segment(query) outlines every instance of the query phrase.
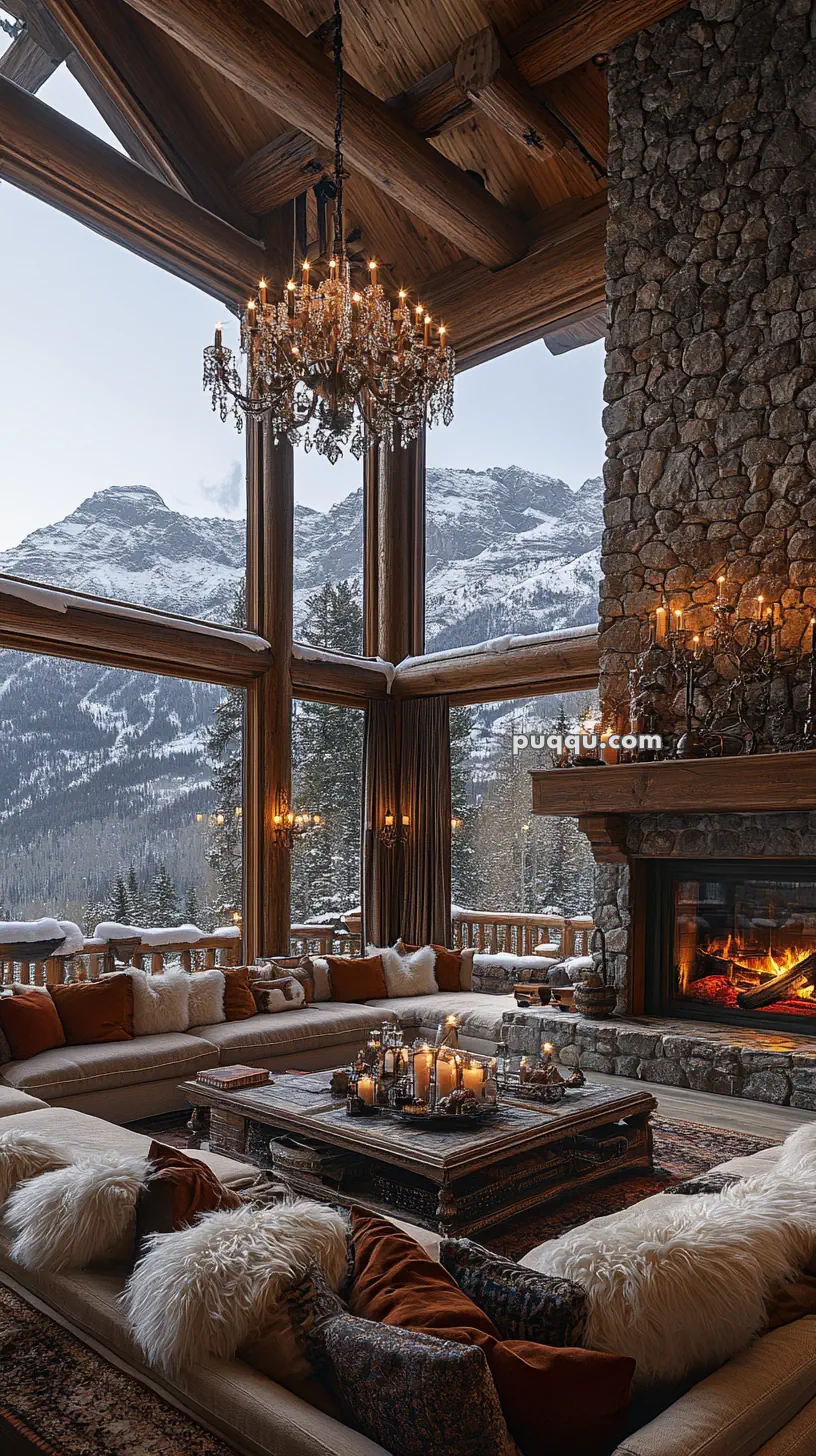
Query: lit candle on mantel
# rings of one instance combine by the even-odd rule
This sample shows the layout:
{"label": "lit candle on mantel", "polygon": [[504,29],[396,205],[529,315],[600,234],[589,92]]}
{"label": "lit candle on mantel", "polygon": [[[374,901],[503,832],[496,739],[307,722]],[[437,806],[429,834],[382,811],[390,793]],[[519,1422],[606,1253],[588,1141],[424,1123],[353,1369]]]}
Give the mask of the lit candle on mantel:
{"label": "lit candle on mantel", "polygon": [[661,644],[665,641],[667,628],[667,614],[665,606],[661,606],[656,609],[655,641],[657,645]]}
{"label": "lit candle on mantel", "polygon": [[721,603],[724,599],[724,590],[723,590],[726,579],[724,575],[720,575],[717,579],[718,592],[717,601]]}
{"label": "lit candle on mantel", "polygon": [[679,633],[683,628],[683,612],[681,608],[675,608],[673,613],[674,619],[674,630]]}
{"label": "lit candle on mantel", "polygon": [[757,607],[756,614],[757,620],[762,621],[764,597],[761,593],[757,598]]}
{"label": "lit candle on mantel", "polygon": [[374,1106],[375,1094],[375,1082],[373,1077],[369,1076],[359,1077],[357,1085],[357,1095],[363,1102],[370,1106]]}
{"label": "lit candle on mantel", "polygon": [[811,654],[816,658],[816,617],[811,617],[810,622],[810,630],[811,634],[810,649]]}

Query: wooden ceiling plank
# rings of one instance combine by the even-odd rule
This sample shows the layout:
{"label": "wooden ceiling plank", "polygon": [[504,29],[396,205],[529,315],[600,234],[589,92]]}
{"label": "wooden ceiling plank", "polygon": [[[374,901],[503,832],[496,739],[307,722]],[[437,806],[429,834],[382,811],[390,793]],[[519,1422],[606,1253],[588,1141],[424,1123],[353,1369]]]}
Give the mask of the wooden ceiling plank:
{"label": "wooden ceiling plank", "polygon": [[464,42],[454,58],[454,76],[461,93],[528,153],[539,157],[556,155],[573,142],[568,130],[539,103],[504,49],[494,27],[487,26]]}
{"label": "wooden ceiling plank", "polygon": [[56,207],[105,236],[227,302],[242,303],[264,269],[266,255],[263,247],[154,177],[82,127],[65,118],[12,83],[0,78],[0,176]]}
{"label": "wooden ceiling plank", "polygon": [[61,58],[56,58],[38,44],[27,29],[16,37],[0,59],[0,74],[31,94],[35,94],[61,64]]}
{"label": "wooden ceiling plank", "polygon": [[138,31],[129,11],[123,4],[112,5],[111,0],[49,0],[50,9],[72,46],[121,113],[130,129],[166,180],[193,199],[245,233],[259,235],[257,219],[236,201],[225,180],[212,164],[206,124],[202,116],[193,116],[178,102],[172,85],[163,73],[161,58]]}
{"label": "wooden ceiling plank", "polygon": [[298,196],[324,174],[328,165],[329,150],[322,147],[301,131],[291,129],[249,157],[234,171],[229,181],[231,189],[239,202],[253,212],[260,214],[267,213]]}
{"label": "wooden ceiling plank", "polygon": [[[310,41],[260,0],[127,0],[131,6],[294,126],[308,125],[309,132],[326,147],[333,143],[335,113],[335,79],[332,64]],[[523,254],[527,242],[523,222],[410,130],[394,111],[349,76],[345,91],[344,153],[348,164],[464,250],[490,267],[503,267]]]}

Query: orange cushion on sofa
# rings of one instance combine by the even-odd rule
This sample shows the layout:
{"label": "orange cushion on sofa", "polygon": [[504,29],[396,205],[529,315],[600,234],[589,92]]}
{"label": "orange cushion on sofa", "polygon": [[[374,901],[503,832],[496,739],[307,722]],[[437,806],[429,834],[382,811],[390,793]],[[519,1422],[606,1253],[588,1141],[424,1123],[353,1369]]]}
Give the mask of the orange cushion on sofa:
{"label": "orange cushion on sofa", "polygon": [[246,965],[237,967],[221,967],[225,980],[224,1009],[226,1021],[238,1021],[254,1016],[258,1011],[249,983],[249,969]]}
{"label": "orange cushion on sofa", "polygon": [[96,981],[51,986],[50,990],[68,1045],[79,1045],[115,1042],[132,1039],[134,1035],[134,991],[131,976],[124,974],[113,974]]}
{"label": "orange cushion on sofa", "polygon": [[24,1060],[44,1051],[65,1045],[65,1036],[62,1025],[51,997],[40,990],[16,990],[15,995],[0,998],[0,1029],[7,1039],[13,1060]]}
{"label": "orange cushion on sofa", "polygon": [[332,989],[331,1000],[339,1002],[363,1002],[371,999],[386,998],[388,994],[381,955],[362,958],[326,957]]}
{"label": "orange cushion on sofa", "polygon": [[351,1211],[355,1269],[348,1301],[350,1311],[359,1317],[415,1330],[444,1339],[481,1346],[498,1393],[507,1424],[524,1456],[593,1456],[594,1452],[608,1451],[620,1429],[628,1405],[635,1360],[581,1349],[556,1348],[525,1341],[502,1341],[490,1318],[462,1291],[449,1274],[410,1237],[385,1219],[356,1208]]}
{"label": "orange cushion on sofa", "polygon": [[148,1152],[151,1174],[139,1194],[136,1213],[137,1249],[141,1249],[143,1241],[152,1234],[177,1231],[193,1224],[200,1214],[225,1209],[234,1209],[241,1206],[242,1200],[238,1193],[224,1185],[213,1171],[205,1163],[188,1155],[180,1149],[153,1140]]}

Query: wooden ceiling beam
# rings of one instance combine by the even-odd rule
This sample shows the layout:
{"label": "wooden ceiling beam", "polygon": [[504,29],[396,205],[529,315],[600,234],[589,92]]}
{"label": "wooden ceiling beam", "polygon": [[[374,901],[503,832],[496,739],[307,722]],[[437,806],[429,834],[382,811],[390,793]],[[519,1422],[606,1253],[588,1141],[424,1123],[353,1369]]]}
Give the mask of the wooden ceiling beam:
{"label": "wooden ceiling beam", "polygon": [[0,78],[0,176],[56,207],[110,239],[231,304],[243,302],[263,272],[267,253],[261,244],[239,232],[153,176],[96,137],[8,81]]}
{"label": "wooden ceiling beam", "polygon": [[235,197],[241,205],[258,214],[265,214],[297,197],[322,176],[328,168],[330,152],[300,130],[288,131],[247,158],[231,175],[229,184]]}
{"label": "wooden ceiling beam", "polygon": [[525,696],[558,694],[566,692],[591,690],[597,686],[599,673],[598,631],[576,630],[549,634],[546,638],[518,639],[517,644],[502,651],[489,651],[489,644],[481,644],[468,653],[435,654],[397,666],[392,689],[394,697],[402,698],[446,694],[457,703],[472,703]]}
{"label": "wooden ceiling beam", "polygon": [[462,44],[454,57],[454,78],[461,93],[486,117],[513,139],[527,154],[540,159],[555,156],[566,148],[577,149],[568,129],[543,107],[522,77],[502,45],[494,26],[487,26]]}
{"label": "wooden ceiling beam", "polygon": [[388,697],[388,680],[385,673],[352,659],[345,661],[341,658],[319,660],[298,656],[297,647],[291,663],[291,679],[294,696],[308,700],[343,703],[361,706],[368,700]]}
{"label": "wooden ceiling beam", "polygon": [[0,58],[0,75],[13,82],[31,94],[35,94],[58,68],[65,56],[55,56],[41,47],[26,28],[16,38]]}
{"label": "wooden ceiling beam", "polygon": [[201,115],[194,116],[177,100],[172,83],[163,72],[161,59],[145,40],[125,5],[111,5],[110,0],[49,0],[49,9],[78,56],[124,118],[131,134],[136,138],[141,152],[149,156],[158,175],[201,205],[249,235],[259,236],[258,220],[238,202],[212,161],[206,123]]}
{"label": "wooden ceiling beam", "polygon": [[[335,77],[331,62],[309,40],[261,0],[128,0],[128,4],[293,126],[304,127],[325,147],[333,144],[335,113]],[[394,111],[349,76],[345,92],[344,153],[349,165],[472,257],[491,267],[503,267],[525,253],[527,228],[519,218],[408,128]]]}
{"label": "wooden ceiling beam", "polygon": [[272,666],[272,652],[262,639],[205,624],[147,608],[137,608],[73,592],[59,592],[13,578],[0,578],[0,647],[98,663],[122,668],[227,685],[246,686],[259,679]]}
{"label": "wooden ceiling beam", "polygon": [[457,266],[426,280],[419,290],[420,299],[436,321],[444,321],[460,367],[468,367],[540,337],[564,317],[604,306],[605,284],[606,194],[602,192],[586,198],[572,199],[546,211],[536,244],[521,261],[494,274],[474,263]]}

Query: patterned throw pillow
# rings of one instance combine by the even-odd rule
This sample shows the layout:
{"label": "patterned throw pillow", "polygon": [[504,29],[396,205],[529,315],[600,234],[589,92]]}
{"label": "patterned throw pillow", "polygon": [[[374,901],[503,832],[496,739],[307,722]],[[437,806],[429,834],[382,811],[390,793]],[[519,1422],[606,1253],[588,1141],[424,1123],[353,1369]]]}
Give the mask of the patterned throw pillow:
{"label": "patterned throw pillow", "polygon": [[293,1010],[305,1004],[306,1000],[304,988],[301,982],[292,975],[251,981],[250,987],[259,1013],[267,1014]]}
{"label": "patterned throw pillow", "polygon": [[308,1279],[292,1291],[287,1302],[295,1331],[311,1364],[340,1399],[350,1422],[365,1436],[402,1456],[510,1456],[514,1449],[483,1351],[474,1346],[352,1316],[329,1290],[317,1269],[311,1271]]}
{"label": "patterned throw pillow", "polygon": [[460,1288],[492,1321],[503,1340],[526,1340],[553,1347],[577,1348],[582,1346],[587,1316],[587,1293],[581,1286],[565,1278],[540,1274],[469,1240],[448,1238],[441,1241],[439,1257],[441,1264],[453,1277]]}

